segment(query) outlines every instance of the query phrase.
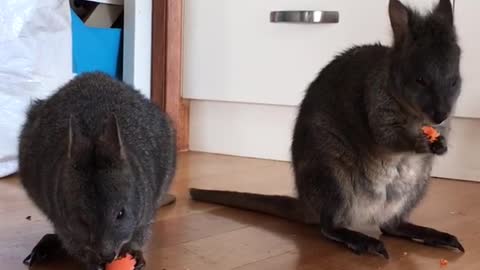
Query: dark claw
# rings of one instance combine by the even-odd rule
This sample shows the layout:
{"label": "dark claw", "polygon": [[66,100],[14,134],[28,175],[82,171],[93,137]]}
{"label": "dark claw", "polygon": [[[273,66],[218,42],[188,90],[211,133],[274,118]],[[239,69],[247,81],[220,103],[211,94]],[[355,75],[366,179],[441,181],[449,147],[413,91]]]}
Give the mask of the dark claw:
{"label": "dark claw", "polygon": [[31,266],[35,264],[48,262],[50,260],[55,259],[66,254],[63,248],[60,240],[56,234],[46,234],[37,244],[32,250],[32,252],[23,260],[23,264],[28,265],[26,266]]}
{"label": "dark claw", "polygon": [[455,236],[451,235],[452,238],[450,246],[457,249],[463,253],[465,252],[465,249],[464,248]]}
{"label": "dark claw", "polygon": [[375,242],[371,242],[369,245],[368,250],[369,252],[374,254],[381,255],[386,259],[389,259],[389,256],[387,251],[384,245],[381,241],[374,239],[377,241]]}
{"label": "dark claw", "polygon": [[433,246],[441,246],[453,248],[457,249],[462,252],[465,252],[464,248],[455,236],[445,233],[441,233],[441,234],[434,238],[428,239],[425,240],[425,244]]}
{"label": "dark claw", "polygon": [[445,138],[443,136],[439,136],[436,141],[430,144],[430,146],[431,152],[437,155],[442,155],[446,153],[448,149]]}
{"label": "dark claw", "polygon": [[140,270],[144,269],[144,268],[146,264],[145,260],[141,251],[136,251],[138,252],[133,252],[135,253],[131,255],[135,258],[136,262],[134,270]]}
{"label": "dark claw", "polygon": [[134,270],[140,270],[144,269],[145,265],[144,263],[138,263],[138,261],[134,268]]}
{"label": "dark claw", "polygon": [[457,242],[456,246],[455,247],[463,253],[465,252],[465,250],[463,246],[462,247],[461,243]]}
{"label": "dark claw", "polygon": [[356,244],[357,245],[348,244],[349,247],[355,254],[360,255],[367,253],[377,254],[378,255],[382,255],[385,259],[389,259],[389,256],[387,251],[384,246],[384,245],[381,241],[371,238],[373,239],[369,239],[365,242]]}
{"label": "dark claw", "polygon": [[158,203],[159,203],[159,207],[162,207],[175,203],[176,199],[175,195],[173,195],[168,193],[163,196],[162,197]]}
{"label": "dark claw", "polygon": [[377,250],[378,254],[382,255],[385,259],[389,259],[389,255],[387,251],[383,245],[382,243],[381,247],[377,248]]}

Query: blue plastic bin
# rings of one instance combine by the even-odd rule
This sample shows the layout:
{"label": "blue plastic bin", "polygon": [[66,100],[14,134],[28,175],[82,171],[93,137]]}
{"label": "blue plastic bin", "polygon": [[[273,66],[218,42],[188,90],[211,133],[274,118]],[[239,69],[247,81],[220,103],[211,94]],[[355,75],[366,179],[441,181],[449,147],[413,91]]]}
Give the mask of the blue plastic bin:
{"label": "blue plastic bin", "polygon": [[79,74],[84,72],[99,71],[104,72],[115,78],[121,79],[122,75],[122,30],[113,28],[98,28],[86,26],[83,22],[73,10],[71,10],[72,24],[73,68],[73,72]]}

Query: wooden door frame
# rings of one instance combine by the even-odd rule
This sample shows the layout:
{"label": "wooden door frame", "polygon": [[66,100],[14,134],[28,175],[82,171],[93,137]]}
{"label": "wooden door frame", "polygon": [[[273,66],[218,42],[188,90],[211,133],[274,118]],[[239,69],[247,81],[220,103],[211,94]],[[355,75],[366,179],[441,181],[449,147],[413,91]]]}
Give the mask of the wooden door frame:
{"label": "wooden door frame", "polygon": [[188,151],[189,127],[189,102],[181,97],[182,83],[182,44],[183,36],[182,32],[183,26],[183,0],[152,0],[152,33],[151,74],[151,98],[153,102],[169,115],[172,120],[177,131],[177,149],[180,151]]}

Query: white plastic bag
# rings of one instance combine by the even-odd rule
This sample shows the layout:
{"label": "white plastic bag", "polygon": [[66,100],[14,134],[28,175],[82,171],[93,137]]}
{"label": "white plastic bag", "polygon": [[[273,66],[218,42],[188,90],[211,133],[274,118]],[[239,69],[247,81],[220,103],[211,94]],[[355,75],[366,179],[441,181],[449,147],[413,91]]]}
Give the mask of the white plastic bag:
{"label": "white plastic bag", "polygon": [[68,0],[1,0],[0,5],[0,153],[0,177],[14,173],[17,169],[18,139],[19,133],[25,120],[25,113],[32,100],[38,98],[43,98],[51,94],[60,86],[72,78],[72,52],[70,6]]}

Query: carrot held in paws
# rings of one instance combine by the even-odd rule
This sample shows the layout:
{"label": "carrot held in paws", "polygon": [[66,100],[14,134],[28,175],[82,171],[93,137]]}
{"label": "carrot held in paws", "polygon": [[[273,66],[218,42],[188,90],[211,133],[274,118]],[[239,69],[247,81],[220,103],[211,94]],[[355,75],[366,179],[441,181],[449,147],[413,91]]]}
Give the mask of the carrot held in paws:
{"label": "carrot held in paws", "polygon": [[424,126],[423,125],[422,130],[424,134],[427,138],[430,143],[432,143],[436,141],[440,135],[440,133],[434,128],[430,126]]}
{"label": "carrot held in paws", "polygon": [[129,254],[125,255],[127,256],[118,259],[106,265],[106,270],[133,270],[135,266],[136,262],[136,260]]}

